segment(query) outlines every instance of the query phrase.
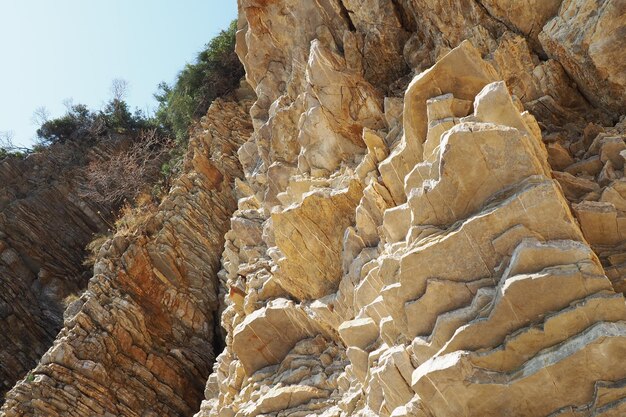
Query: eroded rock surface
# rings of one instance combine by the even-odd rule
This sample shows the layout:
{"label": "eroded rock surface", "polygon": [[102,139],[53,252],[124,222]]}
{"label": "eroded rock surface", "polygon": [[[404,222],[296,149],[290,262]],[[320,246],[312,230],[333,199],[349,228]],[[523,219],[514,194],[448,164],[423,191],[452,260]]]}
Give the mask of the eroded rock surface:
{"label": "eroded rock surface", "polygon": [[108,226],[105,220],[110,207],[103,207],[78,196],[81,185],[81,168],[99,152],[98,147],[68,143],[54,145],[45,152],[31,155],[26,159],[8,158],[0,161],[0,335],[0,405],[4,400],[4,394],[35,365],[40,357],[51,345],[63,322],[64,298],[87,287],[88,271],[82,264],[85,256],[85,247],[93,238],[94,234],[106,231]]}
{"label": "eroded rock surface", "polygon": [[36,368],[9,393],[1,414],[7,416],[53,416],[57,415],[106,416],[191,415],[197,408],[215,354],[212,347],[216,340],[214,315],[218,307],[217,275],[224,236],[236,203],[232,185],[242,174],[236,155],[237,148],[248,139],[250,129],[247,114],[249,103],[219,100],[213,103],[200,128],[194,134],[185,163],[185,174],[179,178],[156,212],[127,233],[119,233],[102,247],[87,292],[67,308],[63,329],[52,347],[44,354]]}
{"label": "eroded rock surface", "polygon": [[[194,166],[202,187],[186,176],[159,213],[149,236],[111,241],[87,295],[69,311],[66,327],[34,373],[34,381],[22,381],[10,394],[6,415],[71,414],[70,404],[81,404],[77,415],[190,415],[197,411],[201,381],[209,373],[213,317],[219,303],[226,345],[207,380],[199,417],[308,416],[478,417],[495,416],[620,416],[626,414],[626,310],[625,298],[626,220],[624,85],[624,2],[619,0],[506,1],[414,0],[351,1],[239,0],[238,53],[258,98],[249,111],[254,132],[233,142],[244,176],[236,181],[237,202],[214,188],[237,175],[214,162]],[[226,231],[219,273],[221,244],[207,243],[207,235],[219,240]],[[197,203],[213,196],[229,203]],[[180,198],[181,217],[170,207]],[[179,256],[188,272],[172,260]]]}
{"label": "eroded rock surface", "polygon": [[[575,61],[564,62],[547,41],[556,27],[573,33],[583,27],[565,28],[559,19],[583,19],[570,10],[575,2],[545,2],[520,9],[511,2],[401,1],[355,4],[351,2],[240,1],[239,52],[259,97],[251,112],[256,131],[239,152],[246,178],[228,236],[220,275],[225,301],[222,323],[227,333],[225,351],[218,357],[199,416],[501,416],[614,416],[624,414],[626,369],[618,364],[626,357],[626,305],[620,287],[621,272],[605,270],[610,254],[619,253],[619,225],[624,141],[618,137],[622,108],[610,97],[615,86],[597,75],[602,62],[578,64],[585,75],[576,74]],[[394,78],[375,73],[401,54],[407,67],[395,66]],[[308,18],[294,38],[281,31],[304,12]],[[586,76],[595,81],[592,96],[580,85]],[[336,200],[352,193],[351,203],[337,205]],[[377,55],[364,45],[385,45]],[[614,34],[595,34],[608,42]],[[600,24],[587,22],[588,32]],[[561,47],[578,48],[560,40]],[[571,35],[570,42],[585,42]]]}

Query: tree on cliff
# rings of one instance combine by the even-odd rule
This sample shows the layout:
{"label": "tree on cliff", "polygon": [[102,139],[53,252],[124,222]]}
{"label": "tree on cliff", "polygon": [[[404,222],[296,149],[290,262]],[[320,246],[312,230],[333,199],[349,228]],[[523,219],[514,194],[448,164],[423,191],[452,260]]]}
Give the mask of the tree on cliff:
{"label": "tree on cliff", "polygon": [[37,134],[42,144],[47,145],[64,142],[68,140],[83,140],[88,139],[92,140],[108,133],[129,133],[135,135],[142,129],[152,127],[153,122],[137,109],[133,114],[124,100],[129,85],[125,80],[117,79],[112,82],[111,90],[112,96],[103,109],[94,111],[83,104],[73,104],[70,99],[66,104],[67,110],[63,116],[54,119],[44,118],[39,113],[34,116],[42,122]]}
{"label": "tree on cliff", "polygon": [[[130,84],[122,79],[114,79],[110,88],[111,98],[101,110],[92,110],[82,104],[66,103],[67,111],[63,116],[51,120],[45,111],[39,111],[36,118],[41,124],[37,132],[42,145],[46,146],[68,142],[91,145],[98,143],[103,157],[92,160],[84,170],[83,197],[114,206],[119,206],[125,201],[131,202],[140,193],[155,185],[163,190],[168,188],[168,178],[176,173],[182,159],[190,129],[195,121],[205,115],[212,101],[238,87],[245,72],[235,52],[236,21],[233,21],[228,28],[212,39],[198,55],[195,62],[185,66],[172,86],[162,82],[155,97],[160,104],[154,117],[148,117],[140,111],[131,112],[125,100]],[[178,145],[174,146],[168,137],[175,137]],[[126,144],[120,147],[119,138]]]}
{"label": "tree on cliff", "polygon": [[244,69],[235,52],[236,21],[233,21],[227,30],[223,31],[210,41],[198,55],[195,63],[186,65],[184,69],[180,72],[174,85],[170,86],[166,83],[161,83],[155,97],[160,104],[155,117],[161,126],[168,128],[179,141],[186,141],[189,129],[193,121],[205,115],[212,101],[237,87],[244,74]]}

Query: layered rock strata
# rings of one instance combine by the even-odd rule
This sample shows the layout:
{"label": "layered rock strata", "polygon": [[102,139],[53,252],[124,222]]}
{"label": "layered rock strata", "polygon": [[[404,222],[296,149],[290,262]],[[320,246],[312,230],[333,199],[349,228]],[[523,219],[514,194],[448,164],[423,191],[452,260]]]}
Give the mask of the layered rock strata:
{"label": "layered rock strata", "polygon": [[[619,140],[597,139],[588,122],[613,126],[621,116],[621,64],[606,66],[603,61],[617,54],[604,27],[623,27],[620,2],[607,2],[592,15],[589,1],[545,2],[521,10],[506,2],[398,1],[361,3],[322,1],[308,2],[242,0],[238,51],[259,98],[251,110],[255,132],[239,153],[247,177],[227,238],[221,278],[226,304],[222,319],[227,345],[210,376],[200,416],[492,416],[618,416],[626,412],[626,368],[619,365],[626,356],[626,305],[617,280],[604,269],[589,231],[603,236],[605,228],[586,226],[559,174],[584,154],[607,146],[602,168],[612,156],[620,171]],[[598,197],[595,188],[576,196]],[[613,137],[621,125],[604,130]]]}
{"label": "layered rock strata", "polygon": [[249,107],[246,101],[216,100],[193,136],[184,171],[155,213],[141,213],[137,225],[116,235],[101,248],[87,292],[67,308],[63,329],[51,348],[44,354],[36,368],[10,392],[0,414],[4,416],[160,416],[191,415],[198,407],[205,382],[211,368],[214,356],[213,343],[217,344],[214,315],[218,307],[216,274],[220,267],[220,254],[236,201],[232,185],[242,172],[235,152],[248,138],[251,128],[247,114]]}
{"label": "layered rock strata", "polygon": [[93,239],[94,234],[106,231],[108,226],[105,219],[110,208],[100,206],[78,196],[81,183],[80,169],[89,161],[95,159],[100,151],[98,144],[92,147],[68,143],[51,146],[46,152],[31,155],[25,159],[10,157],[0,161],[0,335],[0,405],[4,399],[4,394],[36,364],[38,360],[51,345],[63,322],[64,298],[85,289],[88,278],[87,270],[83,265],[85,246]]}
{"label": "layered rock strata", "polygon": [[[252,137],[235,140],[244,177],[235,181],[238,200],[219,213],[207,207],[202,186],[178,186],[142,236],[112,241],[104,251],[88,294],[68,310],[66,326],[31,378],[20,383],[9,395],[5,415],[192,415],[212,356],[212,322],[219,298],[226,345],[208,378],[199,417],[306,416],[620,416],[626,414],[626,310],[623,273],[624,163],[624,2],[620,0],[507,1],[411,0],[239,0],[238,52],[258,99],[251,107]],[[194,170],[215,196],[216,171],[199,164]],[[226,231],[219,273],[220,244],[206,244],[206,238]],[[172,259],[194,252],[185,274]],[[170,207],[175,199],[186,214],[179,218]]]}
{"label": "layered rock strata", "polygon": [[611,127],[604,127],[594,123],[587,125],[581,134],[569,138],[562,134],[551,135],[547,144],[550,160],[555,170],[554,175],[559,182],[566,196],[572,203],[573,210],[579,222],[585,237],[601,260],[605,271],[617,291],[626,292],[626,204],[626,181],[624,177],[624,163],[626,155],[626,118],[622,118],[621,122]]}

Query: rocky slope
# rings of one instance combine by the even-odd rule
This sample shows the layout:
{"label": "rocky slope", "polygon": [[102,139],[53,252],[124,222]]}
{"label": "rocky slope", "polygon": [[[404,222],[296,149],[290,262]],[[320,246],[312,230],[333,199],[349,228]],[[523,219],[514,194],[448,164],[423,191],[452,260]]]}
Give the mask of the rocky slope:
{"label": "rocky slope", "polygon": [[[243,114],[246,103],[216,102],[190,150],[186,173],[156,213],[135,236],[118,236],[103,249],[87,294],[67,310],[65,327],[32,374],[9,393],[2,415],[88,415],[233,417],[272,416],[620,416],[626,414],[626,281],[626,187],[624,183],[626,115],[626,2],[619,0],[555,0],[520,3],[501,0],[314,0],[239,0],[238,52],[257,97],[250,110],[252,135]],[[220,310],[226,345],[209,375],[215,347],[214,320]],[[199,407],[203,381],[208,377],[203,402]]]}
{"label": "rocky slope", "polygon": [[218,307],[216,274],[219,269],[221,247],[236,201],[232,185],[242,172],[235,152],[249,136],[248,105],[244,99],[240,104],[232,101],[215,101],[192,139],[186,161],[185,174],[177,179],[170,192],[154,213],[141,213],[101,248],[87,292],[69,306],[65,314],[64,328],[49,351],[44,355],[35,369],[9,393],[2,411],[5,416],[99,415],[116,416],[189,415],[197,408],[214,356],[212,345],[216,343],[214,314]]}
{"label": "rocky slope", "polygon": [[92,240],[95,233],[104,232],[108,227],[103,217],[109,209],[79,197],[78,191],[81,186],[81,166],[97,156],[100,148],[68,143],[53,146],[44,153],[35,154],[25,159],[7,158],[0,162],[0,335],[0,403],[8,390],[34,366],[42,355],[51,345],[63,323],[64,298],[85,288],[89,275],[82,263],[85,256],[85,246]]}

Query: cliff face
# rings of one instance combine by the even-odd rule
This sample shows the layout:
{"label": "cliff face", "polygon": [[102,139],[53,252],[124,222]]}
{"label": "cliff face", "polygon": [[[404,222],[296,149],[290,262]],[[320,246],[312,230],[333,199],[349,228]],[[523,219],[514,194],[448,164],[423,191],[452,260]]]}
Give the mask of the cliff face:
{"label": "cliff face", "polygon": [[[184,174],[154,216],[142,223],[140,234],[119,235],[103,248],[87,293],[67,310],[64,328],[32,374],[9,393],[2,415],[88,415],[233,417],[272,416],[572,416],[621,416],[626,414],[626,280],[626,189],[624,175],[626,114],[626,4],[623,0],[477,1],[445,0],[239,0],[238,52],[257,97],[246,116],[249,103],[215,102],[191,146]],[[219,310],[226,343],[211,372],[214,350]],[[206,377],[205,401],[199,405]]]}
{"label": "cliff face", "polygon": [[178,179],[155,213],[142,213],[136,225],[118,233],[101,248],[87,291],[66,310],[63,329],[48,352],[44,354],[36,368],[8,394],[1,414],[8,416],[52,416],[56,415],[115,416],[190,415],[197,409],[214,356],[213,346],[216,342],[214,314],[218,307],[216,274],[219,269],[221,248],[236,201],[232,185],[242,172],[235,152],[249,136],[250,125],[247,115],[249,104],[217,100],[193,137],[185,164],[185,174]]}
{"label": "cliff face", "polygon": [[227,236],[221,284],[229,291],[222,323],[227,332],[226,345],[207,384],[207,397],[199,416],[313,415],[430,416],[616,416],[625,414],[626,307],[623,296],[623,212],[624,122],[624,39],[626,3],[619,1],[551,1],[520,5],[503,1],[342,1],[242,0],[238,52],[259,98],[250,111],[256,131],[239,152],[247,179]]}
{"label": "cliff face", "polygon": [[[82,264],[85,254],[84,248],[93,238],[93,234],[105,231],[108,226],[97,211],[107,212],[107,207],[99,206],[78,197],[81,167],[98,153],[97,147],[85,150],[85,146],[65,144],[53,146],[44,153],[32,155],[26,159],[8,158],[0,162],[0,335],[0,394],[3,398],[5,393],[36,364],[41,356],[51,345],[63,323],[64,298],[85,288],[89,274]],[[82,155],[76,159],[70,155]]]}

